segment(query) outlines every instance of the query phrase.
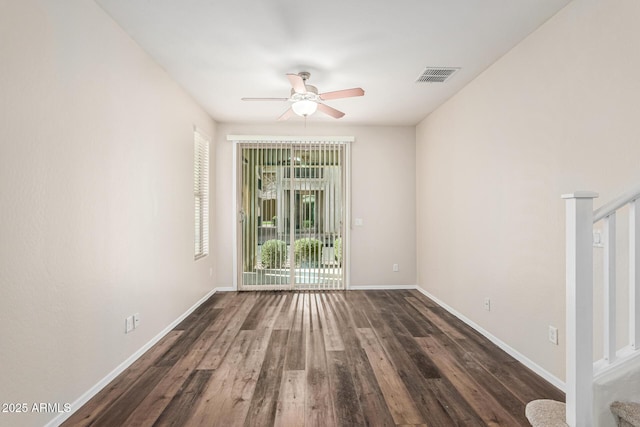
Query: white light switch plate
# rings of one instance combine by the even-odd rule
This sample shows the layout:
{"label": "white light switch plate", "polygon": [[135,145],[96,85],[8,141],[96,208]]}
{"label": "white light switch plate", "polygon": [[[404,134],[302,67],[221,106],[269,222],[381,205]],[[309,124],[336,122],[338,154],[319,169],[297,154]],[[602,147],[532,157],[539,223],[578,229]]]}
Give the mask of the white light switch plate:
{"label": "white light switch plate", "polygon": [[125,333],[128,333],[132,331],[134,327],[133,316],[130,316],[125,319]]}

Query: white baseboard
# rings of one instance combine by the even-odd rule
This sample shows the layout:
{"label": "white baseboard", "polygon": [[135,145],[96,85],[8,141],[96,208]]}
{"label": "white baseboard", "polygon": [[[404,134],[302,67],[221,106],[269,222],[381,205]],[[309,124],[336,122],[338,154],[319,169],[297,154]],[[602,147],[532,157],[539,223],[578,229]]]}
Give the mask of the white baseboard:
{"label": "white baseboard", "polygon": [[[354,286],[352,285],[347,287],[347,290],[412,290],[418,287],[415,285],[356,285]],[[216,290],[218,292],[233,292],[237,291],[234,286],[217,287]]]}
{"label": "white baseboard", "polygon": [[416,289],[463,322],[475,330],[511,356],[553,385],[564,392],[565,390],[565,383],[561,380],[507,344],[474,322],[428,292],[417,285]]}
{"label": "white baseboard", "polygon": [[416,285],[354,285],[349,286],[347,290],[412,290],[417,288]]}
{"label": "white baseboard", "polygon": [[[357,285],[353,286],[347,286],[347,290],[412,290],[418,287],[415,285]],[[225,287],[220,287],[216,288],[216,292],[234,292],[237,290],[232,286],[227,286]]]}
{"label": "white baseboard", "polygon": [[234,290],[231,288],[214,288],[198,301],[184,313],[142,347],[133,354],[118,366],[111,372],[71,404],[71,411],[60,414],[44,426],[46,427],[57,427],[65,421],[119,375],[166,335],[195,310],[215,293],[221,291]]}

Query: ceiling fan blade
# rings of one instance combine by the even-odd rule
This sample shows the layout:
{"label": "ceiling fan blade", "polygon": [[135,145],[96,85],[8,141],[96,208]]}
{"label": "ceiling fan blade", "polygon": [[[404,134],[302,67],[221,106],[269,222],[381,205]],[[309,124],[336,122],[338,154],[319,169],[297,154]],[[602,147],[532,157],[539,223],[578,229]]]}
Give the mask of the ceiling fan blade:
{"label": "ceiling fan blade", "polygon": [[284,112],[277,120],[278,121],[284,121],[289,119],[293,113],[293,112],[292,108],[290,108]]}
{"label": "ceiling fan blade", "polygon": [[241,98],[241,100],[246,101],[286,101],[289,99],[287,98],[248,98],[244,97],[246,98]]}
{"label": "ceiling fan blade", "polygon": [[287,74],[287,76],[292,87],[296,93],[300,93],[303,94],[307,92],[305,84],[303,79],[300,75],[296,74]]}
{"label": "ceiling fan blade", "polygon": [[329,100],[343,98],[360,96],[364,96],[364,90],[361,88],[353,88],[351,89],[347,89],[335,91],[331,92],[323,93],[319,95],[322,100]]}
{"label": "ceiling fan blade", "polygon": [[322,111],[324,113],[337,119],[341,118],[346,114],[342,112],[325,104],[319,103],[318,104],[318,110]]}

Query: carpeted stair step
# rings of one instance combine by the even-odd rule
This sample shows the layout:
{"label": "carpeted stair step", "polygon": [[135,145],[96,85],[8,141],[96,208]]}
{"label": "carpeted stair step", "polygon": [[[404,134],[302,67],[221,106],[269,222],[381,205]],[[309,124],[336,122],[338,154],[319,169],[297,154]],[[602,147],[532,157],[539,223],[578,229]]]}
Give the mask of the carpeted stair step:
{"label": "carpeted stair step", "polygon": [[611,404],[610,408],[616,419],[619,427],[640,427],[640,403],[630,402],[619,402],[617,401]]}
{"label": "carpeted stair step", "polygon": [[529,402],[526,406],[525,410],[525,414],[532,427],[567,427],[566,421],[566,414],[565,403],[546,399],[542,399]]}

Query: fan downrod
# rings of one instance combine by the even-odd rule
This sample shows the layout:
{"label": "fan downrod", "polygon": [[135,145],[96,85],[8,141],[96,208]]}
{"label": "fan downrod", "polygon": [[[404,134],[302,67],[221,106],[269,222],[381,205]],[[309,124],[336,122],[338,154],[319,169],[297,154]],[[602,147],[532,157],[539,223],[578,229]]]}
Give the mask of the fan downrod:
{"label": "fan downrod", "polygon": [[310,77],[310,73],[305,71],[301,72],[299,72],[298,75],[306,82]]}

